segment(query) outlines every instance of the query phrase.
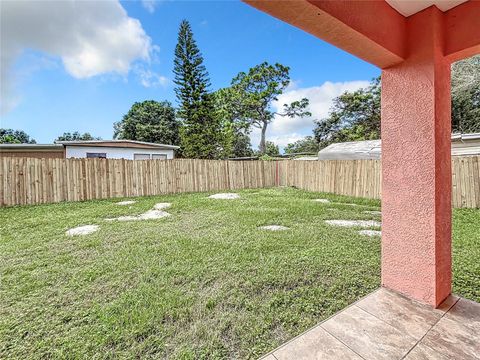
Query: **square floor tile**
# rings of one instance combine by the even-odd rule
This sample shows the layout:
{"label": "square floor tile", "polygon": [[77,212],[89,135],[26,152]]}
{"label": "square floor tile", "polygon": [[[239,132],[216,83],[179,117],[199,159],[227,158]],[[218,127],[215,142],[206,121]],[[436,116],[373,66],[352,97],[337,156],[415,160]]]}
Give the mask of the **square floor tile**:
{"label": "square floor tile", "polygon": [[480,341],[480,304],[466,299],[462,298],[455,304],[445,316],[445,318],[458,322],[465,326],[469,327],[472,330],[477,333]]}
{"label": "square floor tile", "polygon": [[461,323],[448,318],[445,316],[431,329],[420,343],[425,345],[448,357],[455,359],[469,360],[480,359],[480,334],[474,331]]}
{"label": "square floor tile", "polygon": [[361,360],[363,359],[339,341],[329,334],[322,327],[318,326],[288,343],[273,353],[276,359],[281,360],[288,360],[292,359],[299,360],[312,360],[316,359],[329,360],[335,360],[339,359],[346,360]]}
{"label": "square floor tile", "polygon": [[278,360],[272,355],[270,354],[266,356],[261,358],[260,360]]}
{"label": "square floor tile", "polygon": [[418,344],[418,345],[414,347],[411,351],[404,359],[407,360],[451,360],[451,359],[434,350],[423,344]]}
{"label": "square floor tile", "polygon": [[351,349],[366,359],[401,359],[416,343],[416,339],[404,333],[392,326],[354,305],[341,312],[325,322],[321,326],[331,334],[341,341]]}
{"label": "square floor tile", "polygon": [[422,338],[429,329],[438,321],[442,314],[436,311],[430,306],[421,304],[389,290],[382,288],[369,296],[356,303],[358,307],[386,322],[402,332],[409,335],[418,340]]}
{"label": "square floor tile", "polygon": [[459,299],[459,297],[451,294],[435,309],[433,309],[437,312],[441,313],[442,315],[448,311],[449,311],[452,306],[454,306]]}

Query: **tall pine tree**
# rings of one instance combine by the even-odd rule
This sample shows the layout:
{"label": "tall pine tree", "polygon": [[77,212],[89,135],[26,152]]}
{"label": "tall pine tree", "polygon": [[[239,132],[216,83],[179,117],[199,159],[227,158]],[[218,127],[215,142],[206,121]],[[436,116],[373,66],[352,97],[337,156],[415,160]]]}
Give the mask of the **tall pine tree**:
{"label": "tall pine tree", "polygon": [[203,57],[195,42],[189,21],[183,20],[180,25],[175,53],[174,66],[175,81],[176,86],[175,90],[179,105],[178,115],[181,119],[183,124],[180,133],[180,139],[181,151],[185,157],[198,158],[217,158],[221,152],[221,126],[215,114],[212,96],[208,90],[210,83],[208,73],[203,63]]}

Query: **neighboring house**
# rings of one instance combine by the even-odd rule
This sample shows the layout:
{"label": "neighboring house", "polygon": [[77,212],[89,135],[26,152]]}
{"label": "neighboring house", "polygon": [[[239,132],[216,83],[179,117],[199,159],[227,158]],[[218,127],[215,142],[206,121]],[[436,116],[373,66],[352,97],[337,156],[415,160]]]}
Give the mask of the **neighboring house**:
{"label": "neighboring house", "polygon": [[174,151],[180,147],[176,146],[128,140],[92,140],[90,141],[59,141],[54,144],[0,144],[0,153],[2,157],[10,156],[15,157],[54,158],[101,158],[124,159],[134,160],[157,159],[173,159],[175,156]]}
{"label": "neighboring house", "polygon": [[[370,140],[368,141],[364,141],[337,143],[332,144],[319,151],[318,156],[318,160],[344,160],[367,159],[381,159],[381,140]],[[473,133],[471,134],[453,134],[451,138],[452,142],[451,148],[452,156],[465,156],[480,155],[480,133]]]}
{"label": "neighboring house", "polygon": [[66,158],[105,158],[124,159],[135,160],[158,159],[174,159],[174,151],[180,147],[176,146],[128,140],[90,140],[88,141],[59,141],[55,143],[65,146]]}
{"label": "neighboring house", "polygon": [[319,151],[318,156],[318,160],[345,160],[368,159],[380,159],[381,155],[381,140],[371,140],[367,141],[362,141],[338,143],[334,143]]}
{"label": "neighboring house", "polygon": [[63,145],[59,144],[0,144],[0,153],[1,157],[18,157],[41,158],[65,158],[65,149]]}
{"label": "neighboring house", "polygon": [[480,155],[480,133],[473,133],[469,134],[452,134],[452,156],[463,156]]}

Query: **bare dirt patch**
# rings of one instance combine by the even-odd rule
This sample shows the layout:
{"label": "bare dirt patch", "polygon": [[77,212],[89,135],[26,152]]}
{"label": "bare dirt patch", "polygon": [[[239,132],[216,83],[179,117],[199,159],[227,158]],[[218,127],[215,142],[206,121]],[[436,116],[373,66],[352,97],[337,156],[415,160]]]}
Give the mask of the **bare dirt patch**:
{"label": "bare dirt patch", "polygon": [[208,197],[212,199],[228,199],[226,200],[236,199],[240,198],[239,194],[233,193],[217,193],[219,194],[215,194]]}
{"label": "bare dirt patch", "polygon": [[290,228],[280,225],[268,225],[264,226],[260,226],[259,229],[273,231],[282,231],[287,230]]}
{"label": "bare dirt patch", "polygon": [[83,225],[85,226],[81,226],[70,229],[66,231],[66,235],[69,236],[73,236],[86,235],[90,234],[99,230],[99,226],[97,225]]}
{"label": "bare dirt patch", "polygon": [[364,227],[362,228],[381,227],[381,223],[377,221],[369,220],[326,220],[325,222],[330,225],[334,226],[343,227]]}

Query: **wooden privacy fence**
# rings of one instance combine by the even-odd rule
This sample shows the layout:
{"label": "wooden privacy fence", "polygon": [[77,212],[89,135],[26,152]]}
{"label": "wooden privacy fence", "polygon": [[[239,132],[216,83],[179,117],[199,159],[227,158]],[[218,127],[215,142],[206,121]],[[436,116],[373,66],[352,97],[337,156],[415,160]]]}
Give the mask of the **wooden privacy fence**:
{"label": "wooden privacy fence", "polygon": [[217,190],[272,187],[277,184],[276,162],[203,160],[194,159],[156,160],[92,159],[57,159],[5,158],[1,159],[0,178],[0,206],[30,204],[51,203],[65,201],[76,201],[122,197],[142,196],[186,192],[197,192]]}
{"label": "wooden privacy fence", "polygon": [[[289,160],[283,161],[233,161],[186,159],[164,160],[140,160],[135,161],[119,159],[53,159],[11,158],[3,157],[0,163],[0,206],[48,203],[108,198],[141,196],[185,192],[195,192],[283,186],[294,186],[305,190],[327,192],[344,195],[379,199],[381,195],[381,162],[376,160],[300,161]],[[452,199],[454,207],[480,208],[480,156],[472,157],[455,157],[452,161],[453,178]]]}
{"label": "wooden privacy fence", "polygon": [[325,192],[351,196],[380,199],[381,191],[381,162],[378,160],[329,160],[327,161],[285,161],[279,163],[280,183],[281,185],[292,186],[311,191]]}
{"label": "wooden privacy fence", "polygon": [[[331,160],[329,161],[287,161],[279,163],[280,185],[294,186],[305,190],[325,192],[351,196],[380,199],[381,195],[381,160]],[[458,208],[480,208],[480,156],[452,157],[452,206]]]}

